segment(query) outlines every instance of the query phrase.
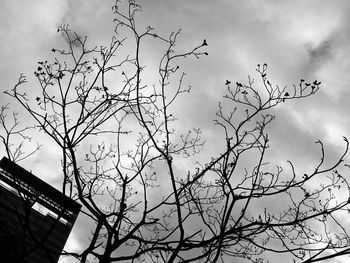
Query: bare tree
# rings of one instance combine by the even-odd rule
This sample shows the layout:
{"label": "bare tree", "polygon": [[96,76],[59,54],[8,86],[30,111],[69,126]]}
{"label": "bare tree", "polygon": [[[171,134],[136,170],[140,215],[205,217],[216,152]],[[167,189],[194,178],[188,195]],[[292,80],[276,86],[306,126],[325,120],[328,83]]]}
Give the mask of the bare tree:
{"label": "bare tree", "polygon": [[[116,27],[109,46],[88,47],[87,38],[72,32],[66,24],[57,29],[63,35],[67,45],[65,49],[51,49],[57,56],[53,62],[40,62],[35,73],[39,83],[37,94],[30,98],[22,89],[26,81],[23,75],[8,94],[17,100],[34,119],[37,127],[54,141],[62,153],[62,191],[82,203],[83,216],[90,220],[92,229],[89,241],[81,252],[64,252],[81,262],[216,262],[231,258],[240,258],[253,262],[263,262],[269,255],[284,254],[296,262],[315,262],[349,253],[350,237],[340,219],[343,214],[348,212],[349,184],[343,173],[347,172],[348,165],[343,163],[349,147],[346,137],[343,152],[333,164],[326,160],[324,147],[321,141],[316,142],[320,147],[320,161],[311,172],[300,174],[291,162],[287,168],[268,162],[266,155],[269,146],[268,127],[274,118],[272,109],[288,101],[309,97],[318,91],[321,83],[302,80],[298,85],[281,88],[268,79],[267,65],[258,65],[256,70],[261,82],[257,86],[251,78],[245,83],[226,81],[227,92],[219,106],[215,124],[223,133],[217,139],[223,146],[220,154],[214,154],[205,162],[194,162],[185,174],[178,172],[184,157],[193,161],[205,145],[200,129],[194,128],[182,134],[177,130],[174,103],[179,97],[187,94],[191,89],[184,84],[185,75],[180,68],[182,60],[192,57],[198,58],[209,54],[205,51],[207,40],[190,50],[183,52],[177,50],[175,44],[180,32],[172,33],[168,38],[157,35],[152,27],[139,29],[134,16],[142,9],[135,1],[131,0],[123,11],[118,0],[114,7]],[[149,85],[146,80],[147,69],[142,60],[144,41],[154,41],[166,50],[159,61],[157,81]],[[249,158],[250,167],[244,167],[245,158]],[[283,201],[283,206],[275,205]]]}
{"label": "bare tree", "polygon": [[29,127],[21,125],[18,116],[18,112],[10,112],[10,108],[9,104],[7,104],[0,107],[0,120],[1,134],[0,132],[1,145],[3,146],[7,156],[7,158],[13,161],[18,162],[34,154],[39,150],[41,145],[37,144],[33,149],[24,149],[24,142],[31,142],[32,138],[28,133],[36,127]]}

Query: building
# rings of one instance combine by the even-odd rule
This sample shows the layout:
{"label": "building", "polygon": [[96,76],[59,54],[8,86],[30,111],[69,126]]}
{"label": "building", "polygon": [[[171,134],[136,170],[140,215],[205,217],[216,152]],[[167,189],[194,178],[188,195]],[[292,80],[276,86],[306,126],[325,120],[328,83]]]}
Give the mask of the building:
{"label": "building", "polygon": [[10,160],[5,157],[0,160],[0,262],[13,263],[56,263],[58,260],[75,221],[80,210],[80,205],[57,190]]}

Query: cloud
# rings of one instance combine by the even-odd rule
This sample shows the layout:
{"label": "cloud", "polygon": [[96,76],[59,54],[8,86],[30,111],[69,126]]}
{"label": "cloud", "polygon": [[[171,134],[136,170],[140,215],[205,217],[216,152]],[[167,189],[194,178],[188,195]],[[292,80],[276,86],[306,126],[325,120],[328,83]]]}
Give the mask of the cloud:
{"label": "cloud", "polygon": [[[237,81],[244,82],[248,74],[253,75],[256,63],[269,63],[269,76],[272,82],[281,86],[297,83],[301,77],[311,81],[317,79],[322,81],[322,88],[318,94],[301,102],[282,105],[274,111],[279,117],[271,126],[272,158],[283,162],[288,159],[296,160],[303,169],[309,167],[308,161],[318,159],[318,148],[312,143],[318,139],[324,139],[330,147],[331,154],[337,155],[341,149],[341,136],[349,135],[350,119],[346,113],[350,111],[349,97],[350,69],[350,17],[348,13],[350,1],[301,0],[293,1],[281,1],[277,0],[257,1],[249,0],[242,3],[235,1],[168,1],[152,0],[143,3],[143,14],[139,14],[139,28],[149,25],[155,26],[156,31],[166,36],[173,31],[183,28],[176,49],[187,50],[207,38],[209,55],[197,61],[187,60],[182,67],[188,74],[186,82],[192,86],[192,92],[186,97],[181,97],[173,109],[178,112],[180,129],[186,130],[195,127],[202,127],[203,137],[209,142],[203,149],[203,156],[220,150],[218,141],[219,134],[212,124],[217,108],[217,102],[225,91],[224,81],[229,78],[233,83]],[[114,29],[112,7],[114,1],[53,0],[39,1],[6,0],[2,4],[0,20],[0,36],[1,42],[0,65],[1,91],[11,88],[19,73],[31,75],[39,60],[47,58],[51,48],[62,43],[56,29],[59,24],[67,23],[82,36],[88,35],[91,45],[106,43]],[[48,173],[60,166],[52,164],[58,159],[55,149],[46,148],[37,158],[46,162],[28,162],[38,174],[59,185]],[[148,66],[154,71],[146,77],[150,84],[154,80],[160,49],[151,43],[146,43],[143,50],[146,54],[145,59],[156,66]],[[81,232],[88,232],[89,224],[82,225],[81,221],[73,234],[70,247],[77,248],[79,242],[86,242],[77,236]],[[181,172],[186,173],[192,162],[185,160]],[[27,89],[33,88],[36,82],[31,79]],[[9,99],[1,94],[1,103]],[[54,156],[55,160],[47,161],[47,156]],[[260,85],[257,78],[256,87]]]}
{"label": "cloud", "polygon": [[[25,1],[16,0],[12,1],[3,1],[2,4],[0,19],[0,46],[1,50],[0,57],[0,77],[2,81],[1,92],[12,88],[21,72],[30,77],[37,62],[43,54],[42,52],[48,53],[56,39],[56,29],[60,22],[62,16],[66,9],[66,1],[54,1],[50,0],[42,1]],[[9,98],[1,94],[1,103]]]}
{"label": "cloud", "polygon": [[315,66],[316,68],[319,64],[323,63],[321,64],[325,63],[332,58],[332,44],[330,41],[326,40],[325,40],[315,47],[314,47],[310,44],[307,45],[307,49],[310,59],[310,64]]}
{"label": "cloud", "polygon": [[99,42],[104,40],[107,36],[109,37],[113,32],[114,27],[113,18],[112,6],[114,3],[114,1],[100,1],[96,0],[88,1],[79,0],[75,1],[68,1],[68,8],[64,14],[61,19],[61,24],[70,24],[73,31],[77,31],[80,35],[87,36],[92,39],[98,39]]}

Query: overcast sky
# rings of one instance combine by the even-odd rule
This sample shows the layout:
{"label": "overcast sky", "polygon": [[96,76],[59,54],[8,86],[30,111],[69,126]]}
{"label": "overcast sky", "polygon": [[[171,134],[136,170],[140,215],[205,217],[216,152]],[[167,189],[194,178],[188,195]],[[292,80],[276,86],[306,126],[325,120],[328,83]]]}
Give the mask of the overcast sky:
{"label": "overcast sky", "polygon": [[[271,82],[282,86],[297,83],[302,78],[312,81],[316,79],[322,82],[321,89],[316,95],[303,101],[283,105],[275,112],[279,118],[274,123],[271,130],[271,144],[275,147],[272,155],[280,161],[293,160],[302,166],[311,156],[318,157],[313,143],[319,139],[324,141],[332,155],[342,151],[342,136],[350,136],[350,85],[350,0],[268,0],[262,1],[244,0],[144,0],[140,22],[154,26],[163,36],[182,27],[180,46],[189,47],[202,43],[203,39],[207,39],[209,56],[196,60],[187,68],[189,81],[193,89],[191,96],[192,103],[182,105],[184,122],[203,128],[204,136],[209,140],[216,138],[211,128],[219,97],[224,93],[226,79],[242,82],[246,81],[248,74],[256,77],[255,68],[258,63],[268,63]],[[12,101],[1,92],[12,88],[20,73],[27,75],[31,86],[37,84],[32,77],[38,61],[47,59],[52,48],[62,43],[60,37],[56,32],[58,25],[68,22],[79,34],[89,36],[91,43],[98,44],[109,39],[113,30],[112,0],[2,0],[0,11],[0,101],[1,105]],[[23,165],[45,180],[55,183],[55,175],[51,170],[59,168],[59,163],[45,159],[45,164],[39,160],[45,156],[59,154],[44,148],[41,154]],[[69,242],[70,247],[76,246],[74,232]],[[149,56],[156,55],[156,49],[148,48]]]}

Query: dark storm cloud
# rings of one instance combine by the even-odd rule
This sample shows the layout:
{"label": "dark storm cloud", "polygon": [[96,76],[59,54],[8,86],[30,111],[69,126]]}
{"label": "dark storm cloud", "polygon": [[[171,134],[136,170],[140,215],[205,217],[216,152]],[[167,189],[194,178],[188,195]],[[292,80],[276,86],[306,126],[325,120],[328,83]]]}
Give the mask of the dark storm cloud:
{"label": "dark storm cloud", "polygon": [[310,58],[310,62],[311,66],[315,66],[315,67],[319,66],[319,64],[325,63],[330,59],[332,58],[332,43],[330,40],[326,40],[322,42],[315,47],[312,46],[312,44],[307,45],[307,51]]}

